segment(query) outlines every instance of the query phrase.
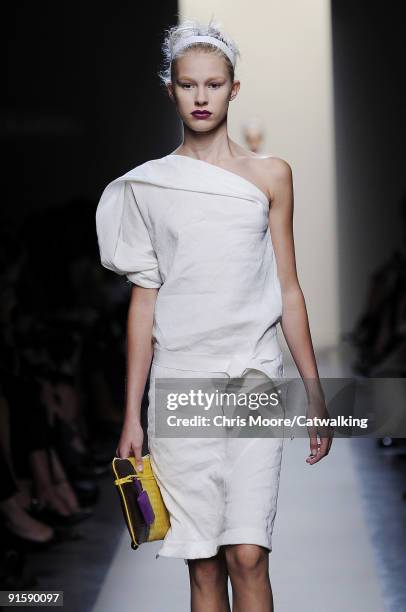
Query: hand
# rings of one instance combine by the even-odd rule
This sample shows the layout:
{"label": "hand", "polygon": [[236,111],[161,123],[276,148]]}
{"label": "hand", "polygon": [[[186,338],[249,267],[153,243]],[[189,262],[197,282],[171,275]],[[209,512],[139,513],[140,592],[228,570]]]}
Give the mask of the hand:
{"label": "hand", "polygon": [[[306,462],[311,465],[318,462],[323,458],[328,455],[332,444],[334,434],[334,430],[330,425],[324,424],[316,424],[313,426],[307,426],[310,440],[310,455],[306,458]],[[313,419],[317,418],[325,420],[330,420],[330,416],[327,410],[324,397],[319,397],[313,398],[309,401],[309,407],[307,417]],[[320,437],[320,443],[318,440]]]}
{"label": "hand", "polygon": [[123,430],[120,439],[119,444],[116,450],[116,456],[122,458],[127,458],[133,454],[136,460],[137,470],[139,471],[143,471],[142,450],[144,435],[140,420],[131,420],[127,419],[124,424]]}

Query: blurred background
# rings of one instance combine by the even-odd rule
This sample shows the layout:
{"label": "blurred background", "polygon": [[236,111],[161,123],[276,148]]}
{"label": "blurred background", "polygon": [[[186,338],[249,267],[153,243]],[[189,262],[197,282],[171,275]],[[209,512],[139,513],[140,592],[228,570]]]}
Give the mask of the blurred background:
{"label": "blurred background", "polygon": [[[182,126],[158,78],[164,30],[186,17],[207,22],[213,14],[238,44],[242,55],[235,76],[242,82],[238,98],[229,106],[230,137],[251,150],[287,159],[293,170],[295,197],[295,243],[299,279],[304,293],[321,376],[406,377],[406,228],[404,30],[399,4],[383,8],[382,3],[317,0],[233,0],[139,3],[124,1],[117,3],[43,2],[39,5],[24,1],[6,6],[3,30],[7,48],[7,89],[1,103],[0,135],[5,153],[4,200],[0,210],[0,313],[1,317],[0,440],[0,589],[63,590],[68,611],[108,610],[179,611],[188,609],[188,577],[182,560],[154,559],[158,544],[152,543],[132,552],[109,467],[121,433],[125,366],[125,329],[130,286],[123,278],[103,269],[99,260],[94,217],[100,195],[107,183],[140,163],[168,154],[182,142]],[[276,609],[320,612],[345,609],[352,612],[406,610],[405,442],[400,438],[335,440],[330,456],[310,469],[304,461],[309,449],[307,440],[287,440],[270,568]],[[289,377],[298,375],[280,330]],[[147,384],[143,405],[144,424],[147,410]]]}

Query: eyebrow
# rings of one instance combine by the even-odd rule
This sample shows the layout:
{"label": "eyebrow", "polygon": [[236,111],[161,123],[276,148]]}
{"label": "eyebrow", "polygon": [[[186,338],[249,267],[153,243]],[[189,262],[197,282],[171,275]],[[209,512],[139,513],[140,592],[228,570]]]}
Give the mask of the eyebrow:
{"label": "eyebrow", "polygon": [[[191,77],[184,75],[186,76],[181,76],[177,77],[177,79],[178,81],[183,80],[188,80],[193,82],[197,82],[192,78]],[[225,78],[224,76],[216,75],[217,76],[210,77],[205,81],[207,82],[213,80],[220,80]]]}

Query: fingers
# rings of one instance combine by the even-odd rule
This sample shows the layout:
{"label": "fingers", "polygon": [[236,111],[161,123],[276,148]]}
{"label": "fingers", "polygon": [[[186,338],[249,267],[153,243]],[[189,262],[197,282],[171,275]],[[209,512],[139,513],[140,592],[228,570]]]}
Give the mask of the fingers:
{"label": "fingers", "polygon": [[318,455],[319,447],[317,435],[316,435],[312,434],[310,434],[310,453],[308,457],[307,459],[306,457],[306,462],[310,463],[314,463],[317,456]]}
{"label": "fingers", "polygon": [[[129,445],[128,447],[118,447],[115,452],[116,453],[116,457],[121,458],[128,458],[132,453],[135,458],[136,467],[137,471],[143,471],[142,447],[142,446]],[[130,451],[134,451],[131,453]]]}
{"label": "fingers", "polygon": [[116,457],[121,458],[127,458],[130,454],[130,445],[122,444],[120,446],[120,443],[116,450]]}
{"label": "fingers", "polygon": [[136,466],[137,471],[143,471],[142,449],[142,447],[140,446],[136,446],[138,447],[133,447],[134,451],[134,454],[136,462]]}
{"label": "fingers", "polygon": [[334,432],[332,432],[330,437],[328,438],[328,442],[327,455],[330,450],[333,440]]}
{"label": "fingers", "polygon": [[333,434],[328,437],[321,437],[319,443],[317,438],[314,434],[310,436],[310,455],[306,458],[306,462],[311,465],[318,462],[328,454],[332,444]]}

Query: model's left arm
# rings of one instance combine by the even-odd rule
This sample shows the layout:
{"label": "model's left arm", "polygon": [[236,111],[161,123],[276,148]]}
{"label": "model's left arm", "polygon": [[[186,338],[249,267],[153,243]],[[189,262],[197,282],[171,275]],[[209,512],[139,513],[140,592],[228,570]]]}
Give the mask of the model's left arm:
{"label": "model's left arm", "polygon": [[[277,158],[270,158],[268,180],[270,192],[272,196],[269,215],[269,224],[276,260],[282,295],[282,311],[281,326],[288,346],[305,386],[309,403],[309,415],[328,416],[324,396],[319,377],[311,336],[305,300],[297,275],[293,230],[294,197],[292,171],[290,165],[284,160]],[[309,429],[311,456],[305,460],[312,465],[328,454],[332,441],[331,430],[323,434],[319,444],[316,430]]]}

